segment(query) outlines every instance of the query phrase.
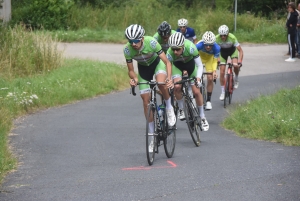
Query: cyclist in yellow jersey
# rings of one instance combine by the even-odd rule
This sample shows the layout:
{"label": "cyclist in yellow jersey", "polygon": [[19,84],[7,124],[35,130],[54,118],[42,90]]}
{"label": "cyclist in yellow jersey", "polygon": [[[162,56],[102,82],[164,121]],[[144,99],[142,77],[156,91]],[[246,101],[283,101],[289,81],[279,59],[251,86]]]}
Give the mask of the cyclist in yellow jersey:
{"label": "cyclist in yellow jersey", "polygon": [[216,40],[215,35],[210,31],[208,31],[203,34],[202,39],[202,40],[197,43],[196,46],[199,52],[200,57],[202,62],[205,66],[206,72],[211,73],[213,74],[211,75],[207,74],[207,97],[206,110],[211,110],[212,108],[211,99],[213,88],[213,79],[217,78],[216,68],[217,70],[217,62],[220,55],[220,46],[215,42]]}

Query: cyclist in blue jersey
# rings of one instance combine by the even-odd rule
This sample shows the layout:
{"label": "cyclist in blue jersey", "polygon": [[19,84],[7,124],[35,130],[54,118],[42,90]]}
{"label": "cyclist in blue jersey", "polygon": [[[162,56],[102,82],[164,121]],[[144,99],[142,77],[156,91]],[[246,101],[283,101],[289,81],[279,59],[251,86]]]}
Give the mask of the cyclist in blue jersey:
{"label": "cyclist in blue jersey", "polygon": [[206,110],[211,110],[212,108],[211,99],[213,88],[213,80],[217,78],[217,74],[216,72],[217,66],[217,62],[220,55],[220,46],[214,41],[216,41],[216,37],[215,36],[211,31],[208,31],[203,34],[202,39],[202,40],[197,43],[196,46],[199,52],[200,57],[202,62],[205,66],[206,72],[208,73],[212,73],[211,75],[207,73],[207,97]]}
{"label": "cyclist in blue jersey", "polygon": [[178,20],[178,27],[177,32],[181,32],[184,36],[187,39],[191,41],[195,44],[196,44],[196,37],[194,29],[190,27],[187,27],[188,23],[188,20],[183,18]]}

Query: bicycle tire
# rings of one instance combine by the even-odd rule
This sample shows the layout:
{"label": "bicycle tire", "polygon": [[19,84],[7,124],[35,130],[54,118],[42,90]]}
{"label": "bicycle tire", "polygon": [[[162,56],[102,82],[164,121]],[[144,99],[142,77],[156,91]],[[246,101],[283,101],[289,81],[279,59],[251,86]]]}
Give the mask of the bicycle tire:
{"label": "bicycle tire", "polygon": [[229,76],[231,75],[227,74],[226,75],[225,92],[224,103],[224,108],[226,108],[226,105],[230,104],[229,103],[229,92],[230,94],[229,89],[229,83],[230,77]]}
{"label": "bicycle tire", "polygon": [[[164,123],[164,141],[163,139],[164,145],[164,149],[167,157],[170,158],[173,156],[175,148],[176,140],[176,122],[175,125],[173,127],[169,128],[168,123],[166,120]],[[165,119],[167,119],[167,117],[165,114]]]}
{"label": "bicycle tire", "polygon": [[231,104],[232,96],[234,88],[234,78],[232,74],[229,79],[230,79],[229,88],[229,104]]}
{"label": "bicycle tire", "polygon": [[199,121],[200,118],[197,111],[196,110],[195,105],[194,107],[190,99],[186,97],[184,100],[185,108],[184,106],[184,111],[186,119],[186,122],[188,126],[190,134],[194,143],[197,147],[200,146],[201,141],[200,140],[200,131],[202,130],[201,121],[201,120]]}
{"label": "bicycle tire", "polygon": [[[153,118],[154,124],[154,132],[156,129],[155,130],[156,124],[156,122],[154,117],[156,117],[157,113],[155,108],[151,105],[149,103],[148,108],[146,122],[146,152],[148,164],[151,165],[153,164],[155,156],[155,151],[157,144],[157,135],[153,134],[155,135],[150,136],[149,133],[149,122],[150,114]],[[153,149],[151,153],[149,150],[149,146],[152,139],[153,141]],[[152,114],[151,112],[152,110]]]}
{"label": "bicycle tire", "polygon": [[206,108],[206,101],[207,103],[206,98],[207,100],[206,93],[206,87],[204,81],[201,87],[200,86],[200,91],[202,95],[203,99],[203,106],[205,110]]}

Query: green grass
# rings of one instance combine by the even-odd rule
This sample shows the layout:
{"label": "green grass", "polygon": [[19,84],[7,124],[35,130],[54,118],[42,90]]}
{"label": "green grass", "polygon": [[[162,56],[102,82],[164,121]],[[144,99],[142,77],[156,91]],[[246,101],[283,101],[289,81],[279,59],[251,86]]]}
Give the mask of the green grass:
{"label": "green grass", "polygon": [[16,160],[11,154],[8,148],[7,139],[8,134],[12,127],[12,120],[21,115],[27,114],[44,108],[70,103],[75,101],[97,96],[97,95],[110,93],[112,91],[124,89],[128,87],[128,79],[127,70],[122,66],[111,63],[86,60],[72,59],[64,60],[64,64],[59,68],[42,75],[37,75],[29,77],[17,78],[9,80],[1,78],[0,83],[1,88],[0,93],[0,183],[7,171],[9,171],[16,167]]}
{"label": "green grass", "polygon": [[[251,14],[242,14],[237,16],[237,31],[234,33],[234,13],[227,10],[215,10],[205,9],[198,5],[189,9],[185,9],[179,6],[173,7],[168,7],[163,5],[155,0],[140,0],[134,7],[126,6],[122,9],[118,8],[109,7],[101,9],[97,9],[87,6],[79,8],[75,6],[69,11],[71,15],[68,20],[68,30],[51,31],[52,36],[57,36],[59,40],[66,42],[104,42],[125,43],[124,31],[130,24],[137,23],[141,24],[146,29],[146,35],[154,36],[158,26],[162,21],[166,21],[170,23],[173,29],[177,29],[177,20],[183,17],[189,20],[189,26],[194,28],[198,39],[200,40],[204,32],[209,30],[217,34],[219,26],[225,24],[229,26],[231,32],[235,34],[240,42],[255,43],[286,43],[286,38],[285,19],[275,19],[271,21],[261,17],[256,17]],[[147,8],[147,12],[143,11]]]}
{"label": "green grass", "polygon": [[300,99],[300,85],[294,89],[285,89],[281,90],[275,94],[267,96],[262,96],[239,106],[229,113],[231,114],[226,118],[222,124],[226,128],[235,132],[240,136],[243,137],[255,139],[264,140],[281,143],[290,146],[300,146],[300,109],[299,105]]}

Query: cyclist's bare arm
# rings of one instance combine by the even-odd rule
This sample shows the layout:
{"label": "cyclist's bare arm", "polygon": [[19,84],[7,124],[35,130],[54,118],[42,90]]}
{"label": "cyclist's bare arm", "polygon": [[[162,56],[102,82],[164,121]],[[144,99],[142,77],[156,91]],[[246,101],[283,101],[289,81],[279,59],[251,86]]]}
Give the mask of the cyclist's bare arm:
{"label": "cyclist's bare arm", "polygon": [[239,58],[238,63],[242,63],[243,59],[243,51],[240,45],[238,46],[237,47],[237,48],[239,52]]}
{"label": "cyclist's bare arm", "polygon": [[130,81],[130,85],[132,86],[136,86],[137,82],[138,84],[138,79],[134,71],[134,69],[133,62],[129,63],[127,63],[128,70],[128,74],[131,79]]}

